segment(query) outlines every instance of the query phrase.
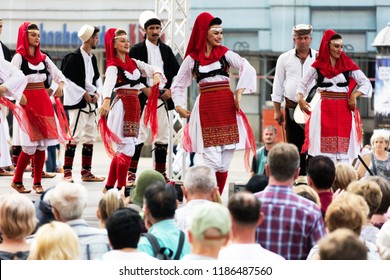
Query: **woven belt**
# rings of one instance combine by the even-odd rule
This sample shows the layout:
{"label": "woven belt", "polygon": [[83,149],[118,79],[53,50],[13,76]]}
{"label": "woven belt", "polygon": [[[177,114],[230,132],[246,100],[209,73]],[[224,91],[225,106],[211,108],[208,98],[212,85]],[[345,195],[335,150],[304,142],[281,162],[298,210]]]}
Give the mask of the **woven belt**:
{"label": "woven belt", "polygon": [[117,92],[117,96],[120,97],[125,97],[127,95],[138,95],[138,90],[130,89],[118,89]]}
{"label": "woven belt", "polygon": [[25,90],[32,90],[41,89],[45,89],[44,83],[42,82],[40,83],[28,83],[25,88]]}
{"label": "woven belt", "polygon": [[343,99],[348,99],[348,93],[346,92],[332,92],[325,91],[321,92],[321,98],[332,99],[336,100],[338,99],[342,100]]}
{"label": "woven belt", "polygon": [[204,83],[199,86],[199,89],[201,94],[213,91],[228,90],[230,90],[230,85],[229,81],[223,81],[225,82],[220,82]]}

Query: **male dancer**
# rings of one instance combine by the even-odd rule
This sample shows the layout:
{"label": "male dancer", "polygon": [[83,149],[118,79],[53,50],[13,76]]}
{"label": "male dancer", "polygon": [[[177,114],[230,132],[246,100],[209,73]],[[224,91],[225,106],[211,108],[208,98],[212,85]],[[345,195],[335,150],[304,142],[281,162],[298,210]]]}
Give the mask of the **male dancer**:
{"label": "male dancer", "polygon": [[[130,51],[130,57],[140,60],[152,65],[157,66],[163,69],[167,80],[166,84],[160,83],[160,96],[158,102],[157,119],[158,117],[158,133],[154,142],[155,161],[154,168],[164,176],[167,182],[170,181],[166,175],[166,161],[169,136],[169,126],[168,111],[174,109],[174,105],[171,96],[170,88],[173,78],[178,73],[179,65],[170,47],[162,42],[160,38],[161,32],[161,21],[152,11],[144,11],[139,18],[140,26],[145,30],[145,40],[133,46]],[[128,176],[128,182],[132,184],[135,180],[138,163],[143,145],[151,129],[144,125],[144,109],[147,102],[147,96],[142,92],[139,96],[141,108],[141,116],[139,142],[135,149],[135,153],[131,161]],[[153,80],[147,80],[143,77],[143,83],[149,87],[153,84]]]}
{"label": "male dancer", "polygon": [[74,156],[77,145],[80,141],[83,143],[82,154],[82,161],[81,180],[85,182],[100,182],[105,180],[105,177],[97,177],[91,173],[91,168],[93,151],[93,147],[97,134],[97,115],[96,111],[100,92],[102,88],[102,84],[95,55],[91,51],[97,47],[99,38],[98,39],[99,28],[88,25],[83,25],[77,34],[83,43],[80,48],[65,56],[62,62],[61,69],[66,78],[68,83],[64,90],[64,108],[68,110],[70,123],[70,128],[73,139],[66,144],[64,163],[64,180],[73,182],[72,171]]}

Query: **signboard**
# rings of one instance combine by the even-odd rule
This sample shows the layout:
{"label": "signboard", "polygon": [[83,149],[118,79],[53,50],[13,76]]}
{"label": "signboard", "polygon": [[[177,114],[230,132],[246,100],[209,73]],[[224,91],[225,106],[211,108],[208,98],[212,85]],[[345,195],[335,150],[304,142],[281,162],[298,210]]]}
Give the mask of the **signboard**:
{"label": "signboard", "polygon": [[376,62],[376,71],[374,103],[375,119],[375,129],[390,129],[390,58],[377,57]]}

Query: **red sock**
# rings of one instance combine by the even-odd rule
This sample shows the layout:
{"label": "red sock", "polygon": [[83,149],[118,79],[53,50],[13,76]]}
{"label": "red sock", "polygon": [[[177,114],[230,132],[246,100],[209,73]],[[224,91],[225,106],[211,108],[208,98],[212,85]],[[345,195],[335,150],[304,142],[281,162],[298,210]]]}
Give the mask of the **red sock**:
{"label": "red sock", "polygon": [[117,188],[120,189],[126,186],[127,182],[127,171],[128,171],[131,160],[131,157],[127,156],[123,154],[120,154],[118,158],[117,173],[117,181],[118,179]]}
{"label": "red sock", "polygon": [[23,182],[23,174],[25,169],[30,162],[31,156],[22,151],[21,152],[19,156],[16,168],[14,175],[13,182],[19,183]]}
{"label": "red sock", "polygon": [[228,176],[228,171],[224,172],[215,172],[217,181],[217,183],[219,190],[221,196],[224,189],[225,184]]}
{"label": "red sock", "polygon": [[106,186],[110,187],[114,187],[115,183],[117,179],[117,167],[118,157],[119,156],[115,155],[112,160],[110,167],[108,176],[106,184]]}
{"label": "red sock", "polygon": [[36,151],[33,157],[34,165],[34,183],[32,184],[39,184],[41,183],[43,167],[45,162],[45,151],[36,150]]}

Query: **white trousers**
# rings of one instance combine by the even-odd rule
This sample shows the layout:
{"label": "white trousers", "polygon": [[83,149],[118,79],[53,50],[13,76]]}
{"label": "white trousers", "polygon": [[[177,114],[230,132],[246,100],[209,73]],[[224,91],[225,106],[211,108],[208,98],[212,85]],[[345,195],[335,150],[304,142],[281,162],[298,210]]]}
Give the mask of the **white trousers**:
{"label": "white trousers", "polygon": [[68,110],[70,126],[70,130],[74,139],[70,144],[76,144],[80,143],[87,144],[93,144],[97,136],[97,114],[96,105],[90,103],[85,107],[81,109],[74,109]]}

